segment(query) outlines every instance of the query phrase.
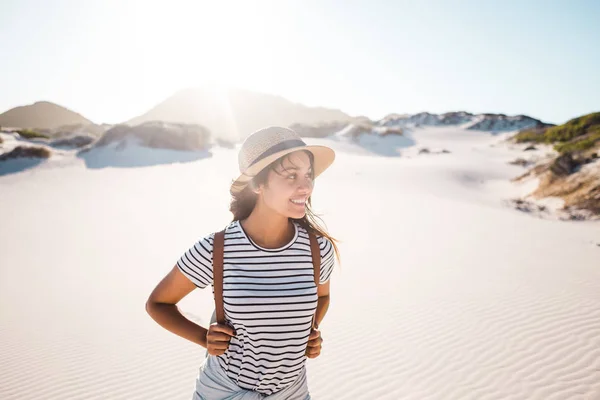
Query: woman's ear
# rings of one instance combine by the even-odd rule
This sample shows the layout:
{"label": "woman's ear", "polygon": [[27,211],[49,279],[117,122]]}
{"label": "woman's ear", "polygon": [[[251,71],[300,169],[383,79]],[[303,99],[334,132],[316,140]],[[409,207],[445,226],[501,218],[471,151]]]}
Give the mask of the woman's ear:
{"label": "woman's ear", "polygon": [[252,191],[253,192],[258,195],[261,191],[261,188],[256,183],[254,180],[252,180],[249,182],[249,186]]}

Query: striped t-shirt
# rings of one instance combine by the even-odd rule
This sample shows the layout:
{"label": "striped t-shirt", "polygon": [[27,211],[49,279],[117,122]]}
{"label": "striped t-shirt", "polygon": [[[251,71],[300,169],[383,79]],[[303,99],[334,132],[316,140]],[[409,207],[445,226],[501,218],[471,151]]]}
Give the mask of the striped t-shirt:
{"label": "striped t-shirt", "polygon": [[[277,392],[293,382],[305,366],[305,353],[311,329],[311,322],[317,306],[317,288],[315,284],[309,236],[306,230],[294,220],[295,236],[289,243],[277,249],[267,249],[259,246],[246,234],[239,221],[233,221],[226,227],[224,240],[223,283],[223,296],[225,319],[235,330],[236,336],[232,337],[226,352],[216,358],[229,377],[240,387],[267,395]],[[213,232],[193,245],[177,262],[179,268],[199,289],[213,284],[212,262]],[[334,253],[331,242],[327,238],[317,235],[321,258],[320,283],[328,282],[334,265]]]}

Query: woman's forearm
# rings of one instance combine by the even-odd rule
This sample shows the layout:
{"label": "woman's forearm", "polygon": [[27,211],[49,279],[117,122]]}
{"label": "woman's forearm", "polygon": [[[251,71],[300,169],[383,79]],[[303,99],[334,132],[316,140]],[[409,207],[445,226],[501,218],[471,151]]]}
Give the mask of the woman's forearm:
{"label": "woman's forearm", "polygon": [[[162,327],[179,336],[200,345],[205,348],[207,347],[206,336],[207,330],[184,317],[180,312],[176,304],[171,304],[150,302],[146,304],[146,309],[149,315]],[[322,296],[318,298],[317,309],[315,315],[315,325],[318,329],[328,310],[330,300],[329,296]]]}
{"label": "woman's forearm", "polygon": [[320,324],[327,312],[329,305],[330,300],[329,296],[322,296],[318,298],[318,302],[317,307],[315,318],[315,326],[318,328]]}
{"label": "woman's forearm", "polygon": [[184,317],[178,309],[177,305],[173,304],[151,302],[146,304],[146,309],[149,315],[162,327],[179,336],[200,345],[205,348],[207,347],[206,337],[207,333],[207,330]]}

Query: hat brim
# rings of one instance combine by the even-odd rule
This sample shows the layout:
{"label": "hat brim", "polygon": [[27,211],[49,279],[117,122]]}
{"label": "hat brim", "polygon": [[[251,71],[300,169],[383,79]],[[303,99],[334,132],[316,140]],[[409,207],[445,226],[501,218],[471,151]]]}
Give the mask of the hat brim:
{"label": "hat brim", "polygon": [[308,145],[287,149],[270,155],[262,159],[250,167],[236,179],[231,183],[230,192],[232,195],[240,193],[257,174],[271,163],[284,155],[298,151],[304,150],[309,151],[313,154],[314,158],[313,168],[314,178],[318,177],[322,173],[332,164],[335,158],[335,154],[334,150],[326,146],[314,145]]}

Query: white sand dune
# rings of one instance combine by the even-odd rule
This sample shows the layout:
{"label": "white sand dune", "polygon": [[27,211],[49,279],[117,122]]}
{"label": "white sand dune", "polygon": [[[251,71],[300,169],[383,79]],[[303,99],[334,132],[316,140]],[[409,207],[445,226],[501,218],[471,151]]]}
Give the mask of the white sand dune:
{"label": "white sand dune", "polygon": [[[508,182],[525,169],[507,163],[524,153],[501,143],[501,136],[446,127],[413,130],[414,146],[398,148],[400,157],[380,157],[359,144],[327,139],[306,140],[311,143],[325,143],[339,149],[335,165],[317,180],[313,202],[334,236],[340,239],[343,265],[331,276],[332,306],[322,324],[323,350],[320,358],[307,360],[309,386],[313,399],[600,399],[600,224],[596,222],[566,222],[535,218],[506,207],[503,200],[529,189]],[[236,170],[236,150],[217,148],[209,158],[134,168],[87,168],[84,161],[75,157],[0,177],[0,399],[190,399],[204,350],[162,329],[144,311],[144,302],[154,286],[173,265],[181,253],[200,237],[223,227],[229,220],[227,187]],[[210,290],[195,291],[181,302],[181,309],[191,318],[206,325],[213,310]],[[418,154],[421,147],[448,149],[449,154]]]}

